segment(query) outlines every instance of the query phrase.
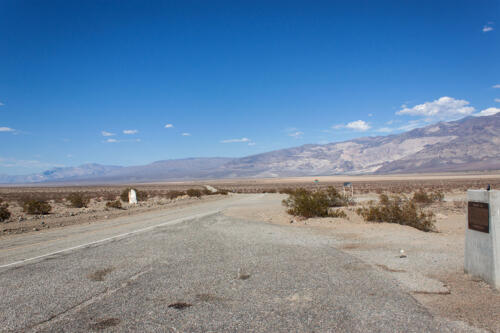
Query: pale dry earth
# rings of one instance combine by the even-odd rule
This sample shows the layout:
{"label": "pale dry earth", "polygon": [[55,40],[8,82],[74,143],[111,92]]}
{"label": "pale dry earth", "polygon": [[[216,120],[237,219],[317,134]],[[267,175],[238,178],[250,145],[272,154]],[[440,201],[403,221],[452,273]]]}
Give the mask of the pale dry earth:
{"label": "pale dry earth", "polygon": [[[466,220],[465,215],[465,193],[448,193],[445,197],[445,202],[431,205],[430,209],[436,214],[438,232],[423,232],[411,227],[394,224],[365,222],[351,209],[342,209],[348,214],[348,219],[336,218],[316,218],[304,220],[289,216],[281,202],[287,195],[266,194],[267,199],[259,208],[250,205],[230,208],[225,212],[229,216],[278,224],[300,229],[311,229],[323,235],[328,235],[337,241],[336,247],[389,274],[398,281],[399,285],[435,314],[454,320],[464,321],[472,325],[494,332],[500,332],[500,292],[478,279],[464,274],[464,252]],[[368,194],[355,197],[358,202],[377,199],[377,194]],[[402,259],[400,254],[402,248],[407,256]]]}

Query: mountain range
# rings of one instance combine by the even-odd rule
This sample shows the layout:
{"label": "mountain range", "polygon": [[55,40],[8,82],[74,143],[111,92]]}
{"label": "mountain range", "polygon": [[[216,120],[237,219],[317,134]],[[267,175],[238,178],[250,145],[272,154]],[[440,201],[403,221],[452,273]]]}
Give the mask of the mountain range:
{"label": "mountain range", "polygon": [[278,150],[240,158],[193,158],[158,161],[147,165],[123,167],[94,164],[87,164],[76,167],[59,167],[40,173],[20,176],[0,175],[0,183],[7,184],[58,182],[75,183],[114,183],[225,178],[280,177],[295,176],[313,176],[347,174],[374,174],[473,171],[500,170],[500,113],[489,116],[464,118],[460,120],[448,122],[441,122],[395,135],[367,137],[341,142],[325,144],[307,144],[302,146]]}

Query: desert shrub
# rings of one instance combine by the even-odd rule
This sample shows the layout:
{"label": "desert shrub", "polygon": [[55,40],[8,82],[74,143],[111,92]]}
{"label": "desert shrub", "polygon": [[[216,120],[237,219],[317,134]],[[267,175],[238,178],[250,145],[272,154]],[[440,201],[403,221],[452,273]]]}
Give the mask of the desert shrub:
{"label": "desert shrub", "polygon": [[190,197],[196,197],[198,198],[202,196],[202,192],[198,189],[188,189],[186,192],[186,194]]}
{"label": "desert shrub", "polygon": [[109,208],[122,209],[122,205],[120,200],[116,200],[112,201],[108,201],[106,204],[106,207]]}
{"label": "desert shrub", "polygon": [[71,207],[78,208],[82,208],[87,207],[90,201],[90,199],[84,195],[85,194],[78,192],[74,192],[76,193],[72,193],[67,196],[66,200],[69,201]]}
{"label": "desert shrub", "polygon": [[340,209],[337,209],[329,211],[329,217],[338,218],[347,218],[347,214],[342,210]]}
{"label": "desert shrub", "polygon": [[130,201],[129,200],[129,191],[132,189],[134,189],[136,193],[137,202],[138,201],[145,201],[148,199],[149,195],[146,191],[141,191],[134,188],[128,187],[121,192],[120,197],[121,201],[126,202]]}
{"label": "desert shrub", "polygon": [[282,188],[284,189],[280,189],[279,192],[281,194],[290,194],[294,192],[295,190],[291,188]]}
{"label": "desert shrub", "polygon": [[228,195],[229,191],[226,189],[217,189],[217,193],[216,194],[224,195]]}
{"label": "desert shrub", "polygon": [[423,190],[421,189],[415,192],[414,192],[412,201],[416,202],[414,203],[429,204],[435,202],[441,202],[444,200],[444,196],[443,192],[439,191],[435,191],[430,193],[430,194],[427,193]]}
{"label": "desert shrub", "polygon": [[51,205],[48,202],[40,200],[28,200],[23,203],[22,208],[23,206],[23,211],[29,214],[36,215],[42,215],[49,214],[52,209]]}
{"label": "desert shrub", "polygon": [[170,191],[168,191],[165,195],[167,198],[172,200],[178,197],[184,196],[186,193],[182,191],[172,190]]}
{"label": "desert shrub", "polygon": [[277,193],[277,189],[272,188],[270,189],[264,189],[263,188],[262,193]]}
{"label": "desert shrub", "polygon": [[0,223],[1,222],[8,220],[11,216],[11,214],[9,210],[8,209],[8,204],[6,203],[1,203],[3,201],[0,201]]}
{"label": "desert shrub", "polygon": [[379,203],[376,205],[371,205],[367,207],[358,208],[356,212],[363,217],[366,221],[395,223],[403,225],[407,225],[423,231],[435,231],[434,216],[431,212],[424,212],[413,200],[409,200],[405,197],[396,195],[389,197],[382,193],[379,197]]}
{"label": "desert shrub", "polygon": [[[109,201],[115,201],[117,196],[116,193],[111,192],[108,192],[104,193],[102,197],[103,197],[104,200]],[[127,196],[127,201],[128,199],[128,194]]]}
{"label": "desert shrub", "polygon": [[284,205],[289,208],[287,212],[292,215],[306,217],[306,218],[315,217],[324,217],[329,216],[329,207],[337,207],[346,206],[349,202],[349,200],[343,196],[333,187],[330,187],[325,190],[312,191],[302,188],[297,189],[292,191],[287,199],[283,200]]}

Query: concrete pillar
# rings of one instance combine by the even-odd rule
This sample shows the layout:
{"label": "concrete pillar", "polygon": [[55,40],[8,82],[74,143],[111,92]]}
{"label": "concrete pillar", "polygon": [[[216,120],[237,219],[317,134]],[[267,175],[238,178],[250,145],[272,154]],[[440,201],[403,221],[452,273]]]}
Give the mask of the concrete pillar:
{"label": "concrete pillar", "polygon": [[137,204],[137,202],[136,191],[134,189],[130,189],[129,194],[129,204]]}
{"label": "concrete pillar", "polygon": [[489,191],[483,190],[467,190],[468,207],[467,212],[467,224],[465,244],[465,261],[464,266],[465,272],[474,276],[479,277],[497,289],[500,289],[500,191],[493,190]]}

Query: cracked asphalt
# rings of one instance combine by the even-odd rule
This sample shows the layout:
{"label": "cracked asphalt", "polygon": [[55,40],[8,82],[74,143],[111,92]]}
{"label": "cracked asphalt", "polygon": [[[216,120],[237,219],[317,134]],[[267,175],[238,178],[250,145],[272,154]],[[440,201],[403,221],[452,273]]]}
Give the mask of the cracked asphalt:
{"label": "cracked asphalt", "polygon": [[460,332],[476,331],[462,323],[434,317],[410,295],[404,292],[388,274],[337,249],[335,239],[304,228],[295,228],[227,217],[220,213],[224,208],[240,204],[257,204],[266,197],[259,195],[239,195],[223,200],[166,212],[162,211],[127,217],[92,225],[65,228],[41,234],[0,239],[0,331],[5,332],[292,332]]}

